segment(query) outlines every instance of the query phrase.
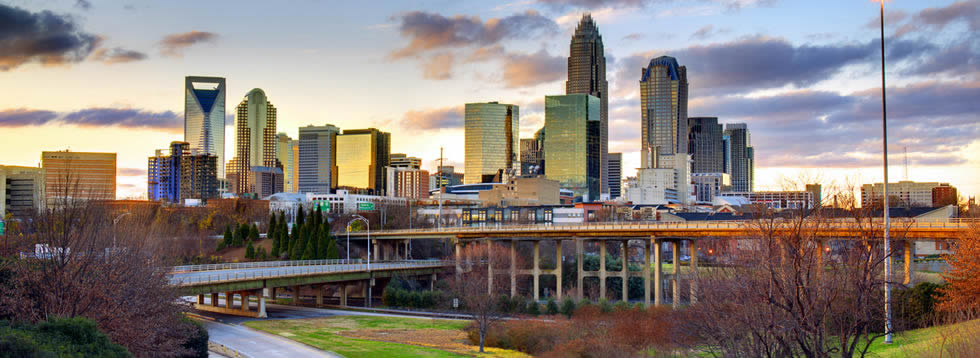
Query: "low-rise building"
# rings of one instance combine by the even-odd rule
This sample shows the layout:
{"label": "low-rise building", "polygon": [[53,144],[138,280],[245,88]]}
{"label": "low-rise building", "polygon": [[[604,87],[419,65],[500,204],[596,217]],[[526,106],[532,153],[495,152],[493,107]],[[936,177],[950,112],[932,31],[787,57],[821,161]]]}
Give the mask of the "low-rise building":
{"label": "low-rise building", "polygon": [[45,173],[42,168],[13,166],[0,166],[0,200],[0,220],[8,213],[16,217],[27,217],[34,211],[43,209],[45,202]]}
{"label": "low-rise building", "polygon": [[754,192],[721,192],[716,196],[723,197],[742,197],[752,204],[761,204],[770,209],[780,210],[785,209],[812,209],[816,206],[813,196],[813,192],[807,191],[756,191]]}
{"label": "low-rise building", "polygon": [[[933,189],[939,187],[946,187],[956,189],[948,184],[950,183],[930,182],[900,181],[896,183],[888,183],[889,200],[890,200],[889,206],[930,207],[934,207],[933,198]],[[863,184],[861,190],[861,201],[862,207],[870,207],[876,205],[880,206],[884,191],[884,183],[875,183],[873,184]],[[948,189],[941,189],[941,192]]]}
{"label": "low-rise building", "polygon": [[548,179],[542,176],[522,178],[512,178],[505,184],[501,184],[493,185],[491,189],[479,192],[478,195],[479,200],[490,206],[523,206],[556,205],[560,204],[560,190],[558,181]]}
{"label": "low-rise building", "polygon": [[731,185],[731,176],[726,173],[692,173],[691,177],[694,187],[696,202],[699,204],[704,204],[711,203],[716,195],[723,191],[728,191]]}

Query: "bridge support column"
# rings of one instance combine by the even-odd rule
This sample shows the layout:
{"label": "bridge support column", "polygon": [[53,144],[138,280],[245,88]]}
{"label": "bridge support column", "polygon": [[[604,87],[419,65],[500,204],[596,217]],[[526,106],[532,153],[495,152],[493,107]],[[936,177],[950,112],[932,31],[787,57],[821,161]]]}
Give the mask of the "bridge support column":
{"label": "bridge support column", "polygon": [[323,289],[322,285],[312,285],[312,287],[315,291],[315,298],[316,296],[315,305],[319,306],[323,305]]}
{"label": "bridge support column", "polygon": [[378,240],[372,240],[373,242],[369,243],[373,245],[373,256],[375,260],[383,260],[383,259],[379,254],[380,249],[379,245]]}
{"label": "bridge support column", "polygon": [[690,304],[697,304],[697,293],[699,273],[698,260],[698,243],[696,239],[689,240],[690,246],[690,267],[691,271],[690,280]]}
{"label": "bridge support column", "polygon": [[511,299],[517,295],[517,283],[516,276],[517,278],[516,255],[516,246],[517,240],[510,240],[510,291]]}
{"label": "bridge support column", "polygon": [[583,240],[579,238],[575,238],[576,251],[577,275],[577,284],[576,289],[577,299],[581,301],[584,297],[584,290],[583,286],[584,280],[583,281],[584,273],[583,271],[584,267],[583,263],[584,257],[584,245]]}
{"label": "bridge support column", "polygon": [[623,240],[621,253],[622,257],[622,265],[621,269],[622,281],[622,291],[621,298],[623,302],[628,302],[628,282],[629,276],[628,265],[629,261],[628,246],[629,240]]}
{"label": "bridge support column", "polygon": [[680,245],[679,241],[671,241],[673,266],[672,267],[672,278],[671,282],[672,288],[672,307],[676,309],[679,307],[680,299],[679,274],[680,270],[680,258],[679,260]]}
{"label": "bridge support column", "polygon": [[644,264],[642,272],[643,278],[642,277],[644,288],[644,305],[649,307],[651,303],[650,286],[651,282],[650,277],[650,273],[651,259],[650,255],[651,245],[651,240],[644,240]]}
{"label": "bridge support column", "polygon": [[533,296],[534,300],[537,301],[541,298],[539,297],[540,293],[539,281],[540,271],[540,241],[533,241],[533,266],[532,270],[533,280],[533,287],[534,291]]}
{"label": "bridge support column", "polygon": [[203,305],[204,303],[204,294],[199,294],[197,298],[197,304]]}
{"label": "bridge support column", "polygon": [[214,307],[219,307],[219,293],[211,293],[211,301],[210,305]]}
{"label": "bridge support column", "polygon": [[346,283],[342,283],[341,285],[340,283],[340,305],[342,306],[346,306],[348,305],[347,298],[348,298],[347,291],[347,287],[348,287]]}
{"label": "bridge support column", "polygon": [[486,245],[488,270],[487,277],[488,285],[487,289],[488,291],[488,295],[493,296],[493,289],[494,269],[492,261],[493,256],[492,253],[492,241],[488,239],[484,239]]}
{"label": "bridge support column", "polygon": [[250,308],[249,299],[249,293],[247,292],[242,292],[241,295],[241,310],[245,312],[248,312]]}
{"label": "bridge support column", "polygon": [[913,254],[914,247],[914,243],[908,240],[903,240],[904,277],[903,282],[904,285],[910,285],[912,281],[912,270],[911,266]]}
{"label": "bridge support column", "polygon": [[663,281],[662,258],[662,241],[653,238],[654,246],[653,250],[655,263],[654,266],[654,275],[653,279],[654,283],[654,304],[659,306],[663,304],[663,286],[662,288]]}
{"label": "bridge support column", "polygon": [[556,278],[556,300],[561,301],[563,293],[562,276],[562,240],[555,240],[556,250],[556,267],[553,272]]}
{"label": "bridge support column", "polygon": [[430,291],[434,291],[434,289],[435,283],[437,279],[437,275],[436,273],[432,273],[431,276],[429,283],[430,283]]}
{"label": "bridge support column", "polygon": [[229,309],[233,309],[234,293],[230,292],[226,292],[225,295],[225,308]]}
{"label": "bridge support column", "polygon": [[292,304],[295,305],[300,305],[300,296],[301,286],[293,286],[292,293],[292,299],[293,297]]}
{"label": "bridge support column", "polygon": [[363,283],[362,290],[362,297],[364,297],[364,307],[369,307],[368,303],[369,301],[368,297],[369,293],[368,286],[370,284],[369,280],[365,280]]}
{"label": "bridge support column", "polygon": [[258,317],[261,318],[267,318],[268,316],[267,317],[265,298],[263,295],[258,295]]}
{"label": "bridge support column", "polygon": [[606,260],[607,248],[606,241],[600,239],[599,243],[600,249],[600,265],[599,269],[600,289],[600,299],[606,299],[606,280],[607,276],[606,265]]}

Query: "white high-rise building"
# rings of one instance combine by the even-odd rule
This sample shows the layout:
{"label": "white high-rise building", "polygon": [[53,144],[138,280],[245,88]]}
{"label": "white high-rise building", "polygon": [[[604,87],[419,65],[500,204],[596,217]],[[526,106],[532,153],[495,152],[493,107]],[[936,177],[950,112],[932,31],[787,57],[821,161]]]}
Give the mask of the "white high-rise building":
{"label": "white high-rise building", "polygon": [[225,98],[226,92],[225,79],[220,77],[210,77],[189,76],[185,77],[184,141],[189,142],[191,150],[196,150],[200,153],[212,154],[217,156],[217,177],[225,178]]}

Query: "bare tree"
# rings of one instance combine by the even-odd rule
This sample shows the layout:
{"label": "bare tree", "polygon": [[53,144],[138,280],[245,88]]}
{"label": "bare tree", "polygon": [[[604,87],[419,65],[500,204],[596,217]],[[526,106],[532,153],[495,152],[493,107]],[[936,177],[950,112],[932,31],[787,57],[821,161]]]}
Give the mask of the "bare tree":
{"label": "bare tree", "polygon": [[[491,325],[502,317],[498,303],[498,294],[509,292],[510,281],[508,276],[495,277],[492,271],[509,269],[511,264],[511,258],[509,250],[500,245],[479,243],[475,245],[470,245],[462,249],[460,257],[465,272],[458,276],[451,286],[451,292],[458,301],[461,310],[471,317],[478,326],[480,338],[480,352],[484,352],[484,346],[487,333]],[[516,267],[521,267],[519,262]]]}

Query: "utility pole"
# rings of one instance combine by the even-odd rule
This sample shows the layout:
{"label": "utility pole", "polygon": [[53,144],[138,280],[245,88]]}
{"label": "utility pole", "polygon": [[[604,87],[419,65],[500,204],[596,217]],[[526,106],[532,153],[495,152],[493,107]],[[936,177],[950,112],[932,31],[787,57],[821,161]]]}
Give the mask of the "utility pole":
{"label": "utility pole", "polygon": [[884,188],[883,211],[884,229],[883,233],[884,241],[885,267],[885,303],[886,327],[885,344],[892,344],[892,333],[891,290],[890,284],[892,260],[891,256],[889,230],[890,230],[889,213],[888,182],[887,131],[887,125],[885,69],[884,21],[884,14],[883,5],[885,0],[880,0],[880,27],[881,41],[882,111],[883,169],[884,179]]}
{"label": "utility pole", "polygon": [[439,173],[438,178],[439,193],[438,200],[438,210],[437,227],[441,229],[442,219],[442,202],[443,182],[444,178],[443,165],[443,147],[440,147],[440,152],[439,167],[436,171]]}

